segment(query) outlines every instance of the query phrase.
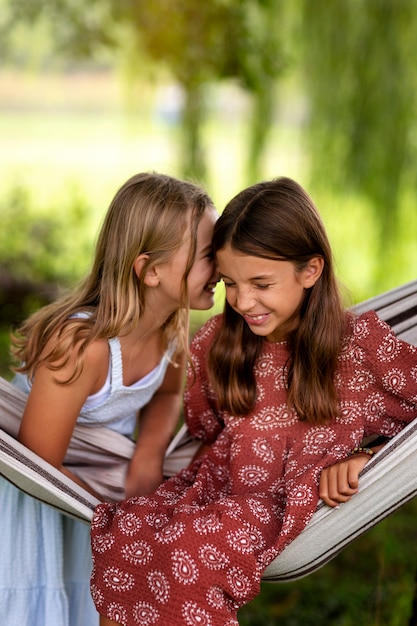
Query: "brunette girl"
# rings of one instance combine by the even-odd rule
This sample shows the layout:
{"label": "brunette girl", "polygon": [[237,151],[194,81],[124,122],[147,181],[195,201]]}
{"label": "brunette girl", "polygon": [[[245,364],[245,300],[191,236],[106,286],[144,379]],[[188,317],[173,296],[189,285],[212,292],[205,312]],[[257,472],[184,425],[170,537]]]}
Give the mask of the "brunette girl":
{"label": "brunette girl", "polygon": [[[366,435],[392,436],[417,415],[417,349],[397,339],[387,325],[372,312],[357,317],[343,308],[335,275],[331,250],[321,218],[308,194],[293,179],[281,178],[257,184],[239,193],[227,206],[215,226],[214,247],[219,272],[226,288],[225,314],[212,318],[194,338],[186,399],[186,418],[190,432],[208,446],[190,466],[147,497],[135,497],[118,504],[99,505],[93,518],[92,539],[94,562],[91,591],[103,625],[141,625],[237,626],[237,610],[259,593],[262,574],[266,566],[302,531],[315,511],[319,498],[319,480],[323,469],[349,457]],[[353,457],[362,468],[374,451],[361,449]]]}

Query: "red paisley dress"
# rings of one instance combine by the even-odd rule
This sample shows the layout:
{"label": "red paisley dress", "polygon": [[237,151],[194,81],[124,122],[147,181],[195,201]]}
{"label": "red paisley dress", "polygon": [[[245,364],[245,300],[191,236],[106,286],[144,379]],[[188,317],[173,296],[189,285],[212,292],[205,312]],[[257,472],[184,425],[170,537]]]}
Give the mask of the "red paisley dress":
{"label": "red paisley dress", "polygon": [[323,468],[345,457],[364,435],[378,434],[392,436],[417,415],[417,348],[397,339],[388,326],[372,312],[355,319],[340,356],[336,380],[341,400],[340,415],[327,426],[312,426],[298,420],[294,411],[287,406],[284,369],[288,355],[286,343],[267,343],[256,366],[257,402],[254,411],[242,419],[219,411],[207,377],[206,358],[212,340],[222,322],[222,316],[214,317],[197,333],[192,344],[192,356],[195,372],[190,374],[185,396],[186,418],[190,430],[195,436],[213,444],[209,453],[166,482],[150,497],[135,497],[118,504],[103,503],[96,508],[92,525],[92,544],[94,565],[91,583],[92,595],[98,612],[125,626],[238,626],[237,610],[258,595],[263,569],[306,527],[318,504],[318,479]]}

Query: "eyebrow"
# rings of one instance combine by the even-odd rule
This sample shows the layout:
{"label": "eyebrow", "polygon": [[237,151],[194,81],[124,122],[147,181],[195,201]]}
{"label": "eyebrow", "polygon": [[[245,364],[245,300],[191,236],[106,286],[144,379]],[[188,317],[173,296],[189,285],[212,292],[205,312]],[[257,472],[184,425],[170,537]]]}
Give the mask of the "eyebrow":
{"label": "eyebrow", "polygon": [[[273,277],[269,274],[263,274],[265,275],[254,276],[249,278],[249,281],[268,280],[271,280],[272,278]],[[226,275],[219,272],[221,279],[226,278],[230,280],[234,280],[230,277]]]}

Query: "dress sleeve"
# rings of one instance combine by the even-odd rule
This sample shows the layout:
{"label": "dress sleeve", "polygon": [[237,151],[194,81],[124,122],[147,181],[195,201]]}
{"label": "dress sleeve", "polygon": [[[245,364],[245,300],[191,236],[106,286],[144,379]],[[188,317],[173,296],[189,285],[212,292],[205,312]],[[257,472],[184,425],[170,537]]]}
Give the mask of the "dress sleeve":
{"label": "dress sleeve", "polygon": [[373,434],[377,433],[389,436],[396,434],[404,425],[417,417],[417,348],[410,344],[397,338],[390,326],[378,317],[376,313],[372,312],[359,317],[354,328],[359,354],[363,355],[363,371],[359,362],[351,383],[366,388],[366,397],[365,426],[366,434]]}
{"label": "dress sleeve", "polygon": [[218,408],[214,392],[209,381],[207,369],[207,359],[208,351],[221,322],[221,316],[216,316],[208,321],[196,334],[192,342],[190,350],[191,362],[188,368],[187,377],[187,382],[184,395],[184,416],[188,429],[193,436],[210,444],[214,442],[224,426],[221,412]]}

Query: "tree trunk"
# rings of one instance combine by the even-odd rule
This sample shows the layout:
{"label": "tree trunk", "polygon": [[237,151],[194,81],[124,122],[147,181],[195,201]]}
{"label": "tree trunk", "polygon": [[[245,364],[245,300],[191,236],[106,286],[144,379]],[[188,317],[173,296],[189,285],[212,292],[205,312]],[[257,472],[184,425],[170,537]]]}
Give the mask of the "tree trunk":
{"label": "tree trunk", "polygon": [[205,181],[207,173],[206,158],[202,137],[202,128],[206,113],[205,98],[205,86],[200,82],[190,82],[183,86],[185,91],[185,99],[182,120],[181,130],[182,138],[181,147],[182,151],[181,156],[181,172],[184,177],[199,182]]}
{"label": "tree trunk", "polygon": [[274,89],[272,81],[268,81],[253,93],[253,106],[252,115],[249,128],[249,148],[248,153],[246,177],[248,185],[258,181],[262,178],[263,169],[262,158],[265,153],[268,138],[268,134],[271,128],[273,111],[274,97]]}

